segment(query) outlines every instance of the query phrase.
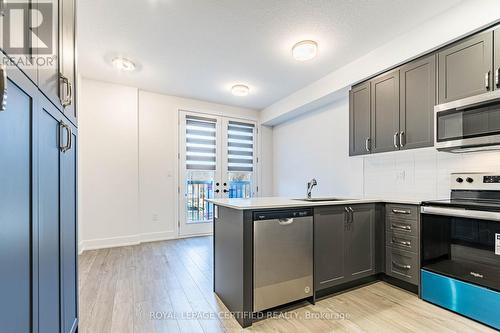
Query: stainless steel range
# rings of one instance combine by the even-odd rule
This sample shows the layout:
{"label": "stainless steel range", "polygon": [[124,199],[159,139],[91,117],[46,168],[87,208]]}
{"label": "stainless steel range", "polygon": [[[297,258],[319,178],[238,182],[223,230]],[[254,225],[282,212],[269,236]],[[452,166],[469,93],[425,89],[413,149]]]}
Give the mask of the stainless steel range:
{"label": "stainless steel range", "polygon": [[421,233],[422,247],[421,296],[425,300],[482,322],[500,330],[500,172],[498,173],[475,173],[453,174],[450,199],[446,200],[424,202],[421,209],[422,217]]}

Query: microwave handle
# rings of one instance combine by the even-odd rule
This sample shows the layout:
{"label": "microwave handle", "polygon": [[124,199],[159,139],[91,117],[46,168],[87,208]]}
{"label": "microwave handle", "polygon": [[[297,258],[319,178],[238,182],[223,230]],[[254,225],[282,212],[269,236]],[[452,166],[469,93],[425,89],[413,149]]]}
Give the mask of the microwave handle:
{"label": "microwave handle", "polygon": [[424,206],[420,208],[422,214],[437,215],[443,216],[458,217],[464,218],[485,220],[496,221],[500,221],[500,212],[481,211],[461,209],[455,208],[437,207],[431,206]]}

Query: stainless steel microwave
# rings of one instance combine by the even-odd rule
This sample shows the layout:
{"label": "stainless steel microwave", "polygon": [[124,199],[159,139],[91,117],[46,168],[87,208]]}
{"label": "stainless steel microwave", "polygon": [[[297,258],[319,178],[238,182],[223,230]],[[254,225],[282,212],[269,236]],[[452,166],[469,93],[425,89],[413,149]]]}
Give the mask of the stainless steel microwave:
{"label": "stainless steel microwave", "polygon": [[435,106],[434,110],[435,114],[434,124],[435,128],[435,148],[439,150],[453,152],[462,152],[484,150],[500,150],[500,90],[496,90],[491,92],[458,100]]}

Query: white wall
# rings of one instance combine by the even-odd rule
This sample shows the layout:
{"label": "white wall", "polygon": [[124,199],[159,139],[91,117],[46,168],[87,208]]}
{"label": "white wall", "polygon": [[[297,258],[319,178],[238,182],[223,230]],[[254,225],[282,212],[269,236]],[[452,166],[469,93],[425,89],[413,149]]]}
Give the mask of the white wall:
{"label": "white wall", "polygon": [[[79,183],[80,237],[82,249],[89,249],[139,243],[145,241],[167,239],[177,237],[178,131],[178,110],[184,110],[202,112],[211,112],[227,116],[258,120],[258,111],[147,92],[133,88],[86,79],[82,79],[79,94],[81,103],[79,111]],[[261,193],[272,193],[272,160],[272,148],[269,143],[272,138],[272,130],[263,126],[259,131],[268,144],[259,143],[261,151],[259,176],[264,182],[260,186]]]}
{"label": "white wall", "polygon": [[314,176],[319,183],[313,194],[317,196],[339,196],[367,198],[429,200],[449,197],[450,173],[455,172],[486,171],[500,171],[500,152],[491,152],[456,154],[438,152],[433,148],[428,148],[377,154],[361,157],[348,157],[348,116],[349,110],[347,92],[344,97],[338,101],[317,111],[309,113],[274,127],[273,133],[274,169],[274,190],[276,195],[283,196],[300,197],[305,195],[305,183]]}
{"label": "white wall", "polygon": [[138,208],[138,166],[137,89],[93,81],[81,80],[79,99],[80,103],[79,118],[79,204],[81,233],[80,240],[86,248],[98,247],[102,244],[125,243],[135,242],[134,236],[137,232]]}

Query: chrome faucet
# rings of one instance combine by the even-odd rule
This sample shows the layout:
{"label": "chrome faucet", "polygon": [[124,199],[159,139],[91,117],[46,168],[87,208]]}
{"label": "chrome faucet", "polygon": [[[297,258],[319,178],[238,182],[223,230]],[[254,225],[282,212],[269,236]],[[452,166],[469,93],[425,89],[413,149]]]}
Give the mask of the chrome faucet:
{"label": "chrome faucet", "polygon": [[313,178],[310,182],[307,183],[307,199],[311,199],[311,194],[313,187],[317,185],[317,183],[316,179]]}

